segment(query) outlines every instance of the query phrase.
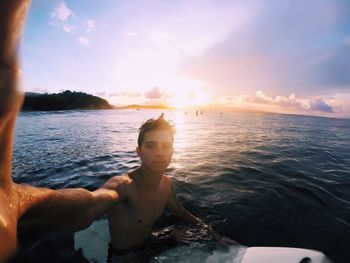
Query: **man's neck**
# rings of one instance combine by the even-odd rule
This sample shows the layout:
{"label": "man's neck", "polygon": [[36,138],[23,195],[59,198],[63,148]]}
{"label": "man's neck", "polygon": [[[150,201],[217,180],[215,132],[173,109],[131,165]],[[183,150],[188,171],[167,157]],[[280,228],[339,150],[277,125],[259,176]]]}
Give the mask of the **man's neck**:
{"label": "man's neck", "polygon": [[159,185],[162,178],[163,174],[162,172],[158,173],[155,173],[155,172],[148,169],[146,167],[140,166],[136,171],[138,176],[137,177],[138,181],[137,183],[144,188],[157,188]]}

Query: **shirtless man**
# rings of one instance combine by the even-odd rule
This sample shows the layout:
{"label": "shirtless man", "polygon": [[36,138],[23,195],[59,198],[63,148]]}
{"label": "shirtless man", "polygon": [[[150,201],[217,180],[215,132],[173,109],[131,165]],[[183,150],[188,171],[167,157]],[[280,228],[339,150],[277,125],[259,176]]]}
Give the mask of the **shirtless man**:
{"label": "shirtless man", "polygon": [[[169,164],[173,153],[173,129],[163,128],[167,126],[164,120],[158,121],[161,125],[156,129],[152,128],[140,133],[139,146],[137,150],[141,160],[141,167],[135,171],[123,176],[115,177],[108,181],[105,186],[93,192],[81,188],[54,190],[17,184],[13,182],[11,178],[13,142],[15,123],[24,96],[17,89],[19,70],[17,51],[26,14],[30,0],[0,0],[0,7],[0,262],[4,262],[15,253],[17,246],[17,227],[36,227],[52,229],[64,229],[74,231],[85,228],[97,217],[110,210],[109,217],[112,245],[117,249],[128,249],[142,242],[150,233],[155,220],[160,216],[166,205],[176,215],[191,223],[197,224],[203,224],[201,220],[192,215],[183,208],[176,198],[170,178],[162,175]],[[118,216],[119,212],[126,213]]]}
{"label": "shirtless man", "polygon": [[15,123],[24,96],[18,92],[17,87],[19,68],[17,50],[25,17],[30,1],[26,0],[0,0],[0,7],[0,262],[4,262],[15,253],[17,245],[17,229],[19,221],[22,227],[36,227],[54,229],[64,229],[75,231],[86,227],[96,218],[108,210],[118,198],[118,194],[114,190],[102,189],[91,192],[84,189],[70,189],[54,190],[17,184],[13,182],[11,177],[13,142]]}
{"label": "shirtless man", "polygon": [[232,244],[230,240],[214,233],[212,229],[201,220],[186,210],[177,199],[172,181],[170,177],[163,175],[166,169],[170,163],[173,153],[174,128],[161,116],[158,120],[151,119],[145,122],[140,128],[138,139],[138,146],[136,150],[141,162],[141,166],[134,171],[120,176],[116,176],[107,181],[103,187],[109,189],[118,191],[118,201],[108,213],[109,227],[112,250],[121,255],[125,251],[132,250],[140,246],[151,234],[154,223],[162,214],[166,206],[176,216],[191,224],[199,225],[210,231],[214,238],[225,243]]}

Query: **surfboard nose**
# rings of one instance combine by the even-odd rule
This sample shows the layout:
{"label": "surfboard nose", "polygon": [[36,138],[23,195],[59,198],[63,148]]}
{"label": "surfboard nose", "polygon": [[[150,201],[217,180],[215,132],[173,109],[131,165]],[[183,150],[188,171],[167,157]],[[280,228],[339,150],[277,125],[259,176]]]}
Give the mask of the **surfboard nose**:
{"label": "surfboard nose", "polygon": [[239,263],[276,263],[280,262],[287,263],[331,263],[333,262],[322,253],[323,252],[313,250],[297,248],[283,247],[251,247],[246,249],[244,254]]}

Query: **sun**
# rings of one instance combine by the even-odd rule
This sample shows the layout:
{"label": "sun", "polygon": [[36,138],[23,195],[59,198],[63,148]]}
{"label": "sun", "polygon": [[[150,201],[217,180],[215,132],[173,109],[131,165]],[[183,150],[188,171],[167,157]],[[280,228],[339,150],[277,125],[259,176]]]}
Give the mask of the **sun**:
{"label": "sun", "polygon": [[191,91],[186,92],[184,91],[179,91],[175,93],[174,93],[170,100],[169,101],[170,106],[174,107],[178,109],[183,109],[191,107],[196,107],[203,106],[209,104],[210,100],[210,96],[209,95],[204,93],[205,92]]}

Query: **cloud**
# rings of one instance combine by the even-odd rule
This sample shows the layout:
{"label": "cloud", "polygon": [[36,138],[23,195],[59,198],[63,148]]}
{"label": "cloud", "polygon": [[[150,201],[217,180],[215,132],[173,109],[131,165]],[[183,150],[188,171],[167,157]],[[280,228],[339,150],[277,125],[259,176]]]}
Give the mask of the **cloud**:
{"label": "cloud", "polygon": [[66,32],[69,33],[75,28],[73,26],[69,25],[62,25],[62,29]]}
{"label": "cloud", "polygon": [[285,107],[302,108],[302,104],[300,100],[296,98],[295,94],[291,94],[289,97],[283,96],[278,96],[274,97],[268,96],[264,93],[262,91],[258,91],[253,95],[241,95],[238,97],[240,102],[243,103],[262,104],[275,105]]}
{"label": "cloud", "polygon": [[89,19],[88,21],[87,19],[87,28],[85,32],[85,33],[89,33],[94,29],[96,24],[94,20]]}
{"label": "cloud", "polygon": [[83,36],[79,36],[78,38],[78,42],[82,45],[87,47],[88,46],[90,45],[90,41],[87,37]]}
{"label": "cloud", "polygon": [[243,91],[250,92],[261,90],[274,94],[295,92],[304,96],[330,95],[342,91],[350,92],[350,54],[349,35],[350,17],[346,10],[350,10],[350,1],[343,1],[313,0],[307,1],[298,0],[294,1],[266,1],[252,19],[235,28],[221,41],[200,56],[188,58],[182,65],[182,72],[188,77],[202,79],[208,87],[218,90],[223,95],[231,94],[238,95]]}
{"label": "cloud", "polygon": [[90,46],[91,40],[90,42],[90,37],[88,37],[88,35],[95,27],[95,21],[91,19],[88,19],[86,22],[86,29],[84,33],[78,37],[78,41],[81,45],[86,47]]}
{"label": "cloud", "polygon": [[332,113],[334,112],[331,106],[327,105],[322,99],[317,99],[310,102],[310,110],[315,111],[323,112],[328,113]]}
{"label": "cloud", "polygon": [[69,17],[74,16],[74,15],[71,9],[70,9],[66,6],[65,2],[61,2],[54,10],[52,14],[51,13],[51,17],[61,21],[66,21]]}
{"label": "cloud", "polygon": [[158,99],[162,98],[162,94],[159,88],[157,87],[155,87],[145,93],[145,97],[149,99]]}
{"label": "cloud", "polygon": [[96,96],[101,97],[106,97],[106,92],[99,92],[95,93]]}
{"label": "cloud", "polygon": [[91,19],[88,19],[86,22],[86,29],[84,33],[78,37],[78,42],[82,45],[86,47],[90,45],[91,41],[90,42],[90,37],[88,37],[88,36],[95,27],[96,25],[95,21]]}
{"label": "cloud", "polygon": [[[85,46],[89,46],[90,42],[89,38],[87,36],[96,26],[96,22],[92,19],[88,19],[83,23],[76,19],[74,12],[67,6],[65,2],[61,2],[53,11],[51,14],[51,18],[50,25],[57,27],[68,33],[73,33],[73,29],[75,31],[75,35],[80,35],[78,38],[79,43]],[[74,18],[74,25],[73,27],[72,20]]]}
{"label": "cloud", "polygon": [[323,98],[298,98],[294,93],[289,96],[267,96],[263,91],[258,91],[253,95],[241,95],[234,98],[230,97],[226,99],[229,104],[234,104],[244,106],[252,106],[256,105],[267,106],[272,106],[275,110],[290,111],[302,112],[306,113],[311,112],[334,113],[333,107],[327,103],[325,101]]}
{"label": "cloud", "polygon": [[70,8],[68,8],[65,2],[61,2],[54,10],[51,14],[51,19],[50,25],[55,26],[62,29],[63,30],[68,33],[70,33],[74,28],[72,25],[68,23],[68,20],[71,18],[75,18],[75,16],[73,12]]}
{"label": "cloud", "polygon": [[136,98],[141,97],[141,94],[137,92],[118,92],[116,93],[110,93],[109,96],[112,97],[123,97]]}

